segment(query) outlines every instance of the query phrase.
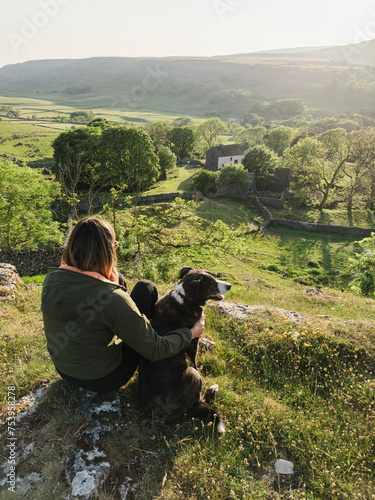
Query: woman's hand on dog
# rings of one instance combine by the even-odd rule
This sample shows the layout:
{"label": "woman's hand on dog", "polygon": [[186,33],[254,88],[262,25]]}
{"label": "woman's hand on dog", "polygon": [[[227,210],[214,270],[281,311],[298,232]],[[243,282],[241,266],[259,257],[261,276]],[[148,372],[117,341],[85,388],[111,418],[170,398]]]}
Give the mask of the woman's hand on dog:
{"label": "woman's hand on dog", "polygon": [[192,333],[192,339],[195,338],[199,338],[203,335],[205,328],[205,317],[206,317],[203,313],[201,317],[198,321],[197,321],[191,329]]}

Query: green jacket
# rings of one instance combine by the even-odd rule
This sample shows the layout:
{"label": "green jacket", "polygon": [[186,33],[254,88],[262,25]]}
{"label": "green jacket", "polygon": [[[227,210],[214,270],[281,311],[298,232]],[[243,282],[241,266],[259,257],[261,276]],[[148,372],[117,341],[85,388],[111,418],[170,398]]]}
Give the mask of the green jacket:
{"label": "green jacket", "polygon": [[192,335],[190,329],[184,327],[174,331],[165,337],[158,336],[145,316],[141,314],[127,292],[120,286],[72,271],[60,269],[50,269],[44,281],[42,295],[42,309],[47,346],[52,360],[57,368],[66,375],[85,380],[97,379],[106,376],[118,367],[122,360],[122,341],[152,362],[172,356],[190,344]]}

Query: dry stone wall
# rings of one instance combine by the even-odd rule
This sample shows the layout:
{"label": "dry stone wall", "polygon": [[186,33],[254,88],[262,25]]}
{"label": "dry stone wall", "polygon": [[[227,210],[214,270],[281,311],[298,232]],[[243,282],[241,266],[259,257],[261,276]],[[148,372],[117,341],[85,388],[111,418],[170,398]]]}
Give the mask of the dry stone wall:
{"label": "dry stone wall", "polygon": [[270,222],[271,225],[275,225],[287,227],[300,230],[333,234],[351,235],[356,237],[363,238],[371,236],[371,234],[375,232],[375,228],[366,228],[351,226],[330,225],[314,223],[301,222],[292,220],[284,219],[272,219]]}
{"label": "dry stone wall", "polygon": [[211,198],[230,198],[244,201],[248,200],[249,196],[249,189],[244,187],[239,184],[232,184],[219,187],[216,192],[208,196]]}
{"label": "dry stone wall", "polygon": [[[144,203],[156,203],[173,200],[179,197],[188,200],[193,200],[203,201],[203,194],[200,192],[189,192],[185,193],[175,192],[173,193],[166,193],[133,197],[131,201],[133,205]],[[86,202],[79,202],[77,205],[77,210],[80,212],[87,212],[89,208],[89,202],[85,201]],[[92,208],[97,209],[103,207],[103,202],[99,200],[95,200],[92,204]],[[117,204],[123,204],[126,202],[126,198],[120,198],[117,200]]]}
{"label": "dry stone wall", "polygon": [[287,197],[287,192],[285,191],[284,190],[281,194],[280,198],[276,198],[266,197],[257,196],[258,202],[259,202],[263,205],[269,206],[278,209],[282,209],[284,206],[285,201]]}
{"label": "dry stone wall", "polygon": [[375,233],[375,228],[366,228],[351,226],[331,225],[296,221],[294,220],[273,218],[272,214],[264,204],[267,200],[258,197],[254,197],[256,203],[263,214],[268,220],[268,225],[278,226],[282,226],[298,230],[333,234],[350,235],[362,238],[369,237],[373,233]]}
{"label": "dry stone wall", "polygon": [[49,268],[59,266],[62,252],[62,247],[51,249],[21,250],[0,250],[0,262],[11,264],[15,267],[20,276],[30,275],[45,274]]}

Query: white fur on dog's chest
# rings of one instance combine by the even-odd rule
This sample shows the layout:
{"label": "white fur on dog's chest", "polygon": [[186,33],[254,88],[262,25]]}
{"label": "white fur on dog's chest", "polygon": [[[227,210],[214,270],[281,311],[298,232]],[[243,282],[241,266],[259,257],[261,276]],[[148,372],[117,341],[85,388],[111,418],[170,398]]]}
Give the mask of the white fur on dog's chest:
{"label": "white fur on dog's chest", "polygon": [[181,283],[176,285],[175,286],[171,293],[171,297],[175,299],[178,303],[182,305],[184,302],[185,291],[182,284]]}

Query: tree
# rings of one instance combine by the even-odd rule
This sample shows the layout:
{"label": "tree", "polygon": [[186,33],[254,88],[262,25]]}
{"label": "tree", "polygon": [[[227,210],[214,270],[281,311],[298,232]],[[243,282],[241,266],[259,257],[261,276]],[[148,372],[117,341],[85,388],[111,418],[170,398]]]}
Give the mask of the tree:
{"label": "tree", "polygon": [[255,174],[257,189],[266,190],[267,185],[274,177],[275,170],[278,166],[280,161],[276,154],[264,145],[259,145],[251,147],[247,150],[244,156],[244,168],[250,172]]}
{"label": "tree", "polygon": [[176,154],[178,159],[182,159],[188,157],[190,157],[193,151],[195,141],[194,136],[193,128],[184,126],[185,127],[177,127],[173,128],[170,134],[171,148]]}
{"label": "tree", "polygon": [[197,127],[197,138],[202,144],[205,150],[209,150],[212,146],[220,144],[220,135],[228,129],[227,125],[218,118],[211,118],[207,120]]}
{"label": "tree", "polygon": [[40,247],[61,244],[62,236],[58,222],[54,221],[49,205],[60,194],[60,188],[58,184],[45,180],[42,175],[27,167],[22,168],[8,164],[0,164],[0,247],[10,250],[27,248],[32,249]]}
{"label": "tree", "polygon": [[350,155],[345,129],[334,129],[325,132],[314,138],[308,137],[297,142],[293,147],[288,149],[285,153],[284,165],[292,169],[292,187],[300,191],[301,197],[306,201],[312,199],[311,192],[314,190],[320,192],[322,197],[319,207],[320,211],[324,208],[329,198],[330,193],[338,186],[342,176],[344,167]]}
{"label": "tree", "polygon": [[169,148],[161,145],[156,153],[159,159],[159,164],[161,172],[161,179],[165,181],[168,177],[168,173],[172,171],[176,165],[177,157]]}
{"label": "tree", "polygon": [[94,185],[98,183],[99,142],[101,131],[101,127],[80,127],[74,130],[70,130],[59,135],[53,142],[54,156],[56,163],[56,177],[62,187],[64,195],[71,201],[73,209],[76,214],[77,193],[79,184],[87,184],[92,191]]}
{"label": "tree", "polygon": [[150,137],[147,133],[138,128],[116,125],[103,130],[99,144],[101,160],[101,177],[106,186],[125,189],[129,191],[139,192],[149,186],[156,181],[160,173],[158,158],[154,152],[154,147]]}
{"label": "tree", "polygon": [[331,190],[333,190],[337,185],[339,180],[339,176],[342,172],[345,164],[349,157],[349,150],[345,129],[337,128],[325,132],[318,137],[324,148],[324,156],[318,159],[320,181],[320,190],[323,196],[322,200],[319,206],[320,210],[322,210],[326,204]]}
{"label": "tree", "polygon": [[283,126],[279,126],[270,130],[265,140],[265,144],[271,149],[279,156],[281,157],[285,149],[290,146],[291,143],[295,134],[295,130],[289,127]]}
{"label": "tree", "polygon": [[173,128],[173,127],[169,122],[163,121],[158,121],[154,122],[150,122],[145,125],[144,130],[148,133],[152,140],[156,149],[157,149],[161,146],[170,147],[171,143],[170,134]]}
{"label": "tree", "polygon": [[94,115],[92,111],[75,111],[70,114],[70,121],[78,123],[87,123],[93,120],[94,119]]}
{"label": "tree", "polygon": [[8,106],[0,106],[0,114],[10,118],[19,118],[20,114],[19,110],[12,108],[14,107]]}
{"label": "tree", "polygon": [[103,205],[103,208],[107,213],[111,221],[115,233],[117,233],[117,212],[120,207],[124,204],[120,199],[121,189],[110,188],[110,197],[109,202]]}
{"label": "tree", "polygon": [[365,191],[366,179],[369,163],[371,163],[372,151],[371,143],[366,142],[362,131],[360,131],[351,133],[348,137],[348,142],[350,150],[350,161],[346,162],[343,168],[343,173],[349,181],[345,187],[345,191],[347,202],[347,209],[349,213],[352,212],[353,202],[355,195]]}
{"label": "tree", "polygon": [[267,132],[266,128],[261,126],[256,127],[251,127],[247,128],[241,127],[237,128],[234,133],[234,139],[237,143],[241,143],[246,142],[251,146],[262,144],[264,138]]}
{"label": "tree", "polygon": [[186,116],[184,117],[180,117],[175,119],[172,123],[174,127],[178,127],[191,126],[193,123],[192,119],[190,117],[186,117]]}
{"label": "tree", "polygon": [[244,125],[248,124],[254,127],[260,126],[264,125],[265,121],[265,119],[255,113],[249,112],[245,113],[244,112],[243,118],[241,123]]}
{"label": "tree", "polygon": [[289,99],[281,99],[270,102],[260,102],[252,106],[250,112],[257,114],[269,121],[274,120],[278,120],[285,119],[305,113],[306,107],[302,99],[297,98]]}
{"label": "tree", "polygon": [[351,189],[348,200],[348,209],[351,208],[352,197],[355,191],[361,191],[366,197],[366,208],[374,209],[375,197],[375,128],[367,128],[349,133],[348,140],[350,151],[350,156],[351,162],[346,165],[344,169],[345,175],[349,177]]}
{"label": "tree", "polygon": [[318,162],[318,158],[324,157],[324,150],[323,146],[316,138],[306,137],[297,142],[294,146],[287,149],[284,154],[284,166],[291,169],[291,188],[297,192],[300,199],[305,203],[309,203],[313,201],[313,192],[320,189],[320,180]]}
{"label": "tree", "polygon": [[[93,173],[93,167],[98,163],[99,145],[99,141],[101,133],[101,127],[86,127],[78,127],[74,130],[72,129],[62,133],[53,141],[52,146],[54,150],[54,158],[59,170],[59,165],[68,170],[67,174],[63,176],[68,180],[63,181],[63,187],[69,191],[72,180],[70,179],[74,179],[74,183],[78,182],[83,183],[88,181]],[[57,171],[58,177],[62,177]],[[79,169],[79,176],[77,170],[77,169]]]}
{"label": "tree", "polygon": [[102,130],[111,126],[110,122],[107,120],[103,118],[97,118],[88,123],[89,128],[90,127],[98,127]]}
{"label": "tree", "polygon": [[[128,229],[127,240],[133,254],[137,253],[141,258],[148,255],[147,262],[155,262],[162,255],[171,255],[171,249],[192,249],[198,254],[204,248],[215,249],[215,253],[223,251],[227,254],[237,255],[242,245],[241,230],[232,229],[220,220],[214,222],[196,216],[196,201],[187,201],[181,198],[176,198],[174,202],[150,207],[132,205],[129,210]],[[173,227],[173,232],[169,229]]]}

